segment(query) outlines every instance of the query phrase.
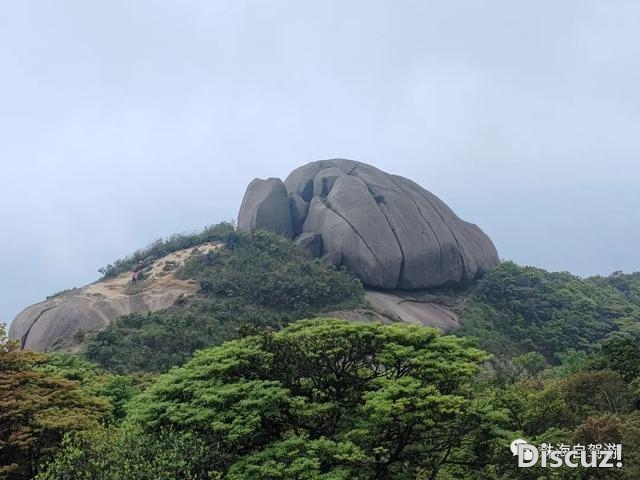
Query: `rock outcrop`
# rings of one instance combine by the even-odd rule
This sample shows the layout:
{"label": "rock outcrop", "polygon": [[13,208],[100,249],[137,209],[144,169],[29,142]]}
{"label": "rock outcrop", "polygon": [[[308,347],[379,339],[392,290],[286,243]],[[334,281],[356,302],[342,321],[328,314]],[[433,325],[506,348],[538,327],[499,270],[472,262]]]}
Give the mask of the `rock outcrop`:
{"label": "rock outcrop", "polygon": [[73,351],[75,347],[82,343],[84,335],[99,331],[120,316],[135,313],[143,313],[168,309],[178,301],[186,300],[197,293],[198,287],[196,281],[177,279],[172,272],[185,261],[194,251],[205,252],[217,248],[218,244],[208,243],[192,249],[181,250],[168,255],[152,263],[144,271],[145,279],[133,287],[130,283],[130,273],[125,273],[116,277],[96,282],[86,286],[69,290],[27,308],[18,314],[9,327],[9,337],[20,341],[23,348],[41,351],[48,350]]}
{"label": "rock outcrop", "polygon": [[488,236],[477,226],[462,220],[441,200],[411,180],[383,172],[367,164],[345,159],[314,161],[295,170],[283,181],[274,178],[251,181],[239,211],[238,228],[245,230],[265,229],[295,239],[308,254],[321,256],[333,263],[344,265],[369,286],[387,289],[413,290],[467,282],[473,279],[483,270],[490,269],[499,263],[497,251]]}
{"label": "rock outcrop", "polygon": [[[81,349],[86,337],[104,328],[121,315],[166,310],[178,304],[185,306],[198,290],[198,284],[193,280],[183,280],[174,276],[174,271],[195,252],[203,253],[219,247],[214,243],[206,243],[197,247],[174,252],[151,263],[144,270],[144,279],[134,286],[130,282],[130,274],[126,273],[79,288],[70,289],[29,307],[18,314],[10,326],[9,337],[20,341],[23,348],[41,351],[61,351],[72,352]],[[324,317],[328,316],[357,321],[405,322],[437,327],[447,331],[457,328],[459,324],[455,309],[455,298],[440,294],[436,295],[425,292],[393,292],[365,291],[365,304],[361,308],[321,313]],[[320,255],[322,247],[320,234],[301,233],[296,240],[298,247],[311,257]]]}
{"label": "rock outcrop", "polygon": [[431,295],[426,291],[414,292],[399,291],[387,292],[367,290],[365,294],[366,307],[362,308],[329,312],[323,316],[341,318],[351,321],[377,322],[390,323],[398,322],[414,324],[430,327],[436,327],[446,332],[454,330],[460,326],[459,318],[455,311],[456,298],[443,295]]}

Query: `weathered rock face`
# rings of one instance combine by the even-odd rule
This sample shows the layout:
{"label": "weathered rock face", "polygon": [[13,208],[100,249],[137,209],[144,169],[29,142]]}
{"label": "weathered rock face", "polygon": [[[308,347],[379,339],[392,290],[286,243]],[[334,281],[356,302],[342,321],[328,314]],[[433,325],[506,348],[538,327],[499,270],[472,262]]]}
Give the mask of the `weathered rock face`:
{"label": "weathered rock face", "polygon": [[463,221],[437,197],[410,180],[383,172],[367,164],[345,159],[334,159],[309,163],[293,171],[283,182],[278,179],[255,180],[249,185],[239,212],[238,227],[244,230],[265,229],[296,239],[307,245],[311,235],[319,235],[320,239],[313,242],[321,245],[319,255],[334,263],[344,265],[362,280],[365,285],[388,289],[423,289],[451,283],[461,283],[474,279],[480,271],[492,268],[499,263],[498,254],[492,242],[476,225]]}
{"label": "weathered rock face", "polygon": [[459,327],[459,319],[454,309],[455,299],[451,298],[431,296],[426,291],[414,292],[406,292],[397,291],[391,292],[373,291],[369,290],[365,292],[366,308],[335,311],[327,313],[323,316],[341,318],[352,321],[393,323],[400,322],[439,328],[445,332],[449,332]]}
{"label": "weathered rock face", "polygon": [[215,249],[218,245],[210,243],[201,245],[196,248],[177,251],[152,263],[145,271],[146,279],[134,287],[130,285],[130,273],[125,273],[117,277],[93,283],[83,287],[73,289],[29,307],[19,313],[10,325],[9,337],[20,341],[23,348],[42,351],[51,349],[55,350],[72,351],[82,343],[85,334],[95,332],[105,327],[121,315],[170,309],[177,301],[186,300],[197,293],[198,287],[197,282],[175,278],[172,272],[196,251],[205,252]]}

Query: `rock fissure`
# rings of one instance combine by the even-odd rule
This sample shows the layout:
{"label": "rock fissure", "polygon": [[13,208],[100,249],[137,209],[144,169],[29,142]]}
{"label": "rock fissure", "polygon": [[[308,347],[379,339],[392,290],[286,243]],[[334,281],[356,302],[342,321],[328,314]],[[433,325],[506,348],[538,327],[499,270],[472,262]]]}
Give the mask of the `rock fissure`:
{"label": "rock fissure", "polygon": [[323,202],[326,207],[341,218],[354,232],[367,248],[370,252],[378,264],[382,267],[384,267],[384,265],[366,241],[358,231],[352,223],[336,210],[332,208],[329,201]]}
{"label": "rock fissure", "polygon": [[58,304],[45,308],[36,316],[27,329],[25,333],[21,338],[20,343],[21,341],[21,348],[25,348],[27,341],[29,335],[32,329],[44,314],[52,310],[58,306]]}
{"label": "rock fissure", "polygon": [[373,196],[376,201],[376,204],[384,217],[390,229],[396,240],[399,249],[401,254],[401,262],[399,275],[398,280],[396,283],[396,287],[398,286],[403,275],[405,268],[405,264],[406,258],[405,253],[403,249],[402,244],[394,227],[390,216],[380,204],[377,200],[375,192],[372,189],[371,185],[367,185],[369,193]]}
{"label": "rock fissure", "polygon": [[411,196],[410,194],[405,191],[401,185],[397,183],[395,179],[391,176],[391,181],[405,194],[414,205],[416,209],[427,225],[431,231],[438,245],[439,250],[439,254],[440,262],[439,260],[440,268],[441,273],[444,267],[444,255],[443,248],[441,242],[436,233],[435,230],[429,221],[423,213],[419,206]]}
{"label": "rock fissure", "polygon": [[460,280],[464,279],[464,274],[466,267],[464,256],[464,249],[461,244],[459,240],[451,228],[447,223],[438,208],[433,204],[432,200],[425,195],[421,192],[417,192],[429,204],[440,218],[451,234],[458,248],[458,252],[461,265],[462,278]]}

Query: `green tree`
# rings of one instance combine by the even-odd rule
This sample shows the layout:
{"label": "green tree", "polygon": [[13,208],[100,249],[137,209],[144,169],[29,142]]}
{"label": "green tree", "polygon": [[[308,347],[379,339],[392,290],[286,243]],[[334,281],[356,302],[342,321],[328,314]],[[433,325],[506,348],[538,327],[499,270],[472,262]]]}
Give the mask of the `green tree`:
{"label": "green tree", "polygon": [[579,468],[572,472],[574,478],[582,480],[591,479],[604,479],[635,480],[640,478],[640,456],[638,447],[640,440],[640,412],[637,411],[627,415],[623,415],[607,413],[590,416],[574,430],[573,441],[583,445],[613,443],[622,445],[622,459],[615,459],[622,462],[622,467],[609,470]]}
{"label": "green tree", "polygon": [[601,413],[623,413],[631,411],[634,407],[635,399],[631,386],[624,382],[623,378],[616,372],[608,370],[598,370],[600,371],[579,372],[559,381],[565,400],[574,422],[579,423],[589,416]]}
{"label": "green tree", "polygon": [[640,335],[628,333],[616,333],[607,338],[602,344],[602,353],[606,365],[620,374],[626,381],[632,381],[640,376]]}
{"label": "green tree", "polygon": [[189,434],[179,434],[167,430],[158,435],[147,435],[138,428],[130,425],[126,425],[120,428],[98,429],[65,435],[60,453],[37,475],[36,480],[166,480],[203,480],[218,477],[209,475],[203,461],[207,460],[211,453],[207,446]]}
{"label": "green tree", "polygon": [[189,259],[182,272],[183,277],[197,279],[203,293],[208,295],[242,299],[246,303],[284,312],[297,312],[301,315],[322,311],[328,308],[336,309],[361,305],[363,294],[362,285],[356,278],[332,267],[321,260],[308,258],[299,251],[292,242],[268,232],[259,231],[252,233],[236,233],[229,235],[224,247]]}
{"label": "green tree", "polygon": [[38,368],[47,361],[46,355],[20,350],[18,342],[6,340],[4,326],[0,324],[0,479],[15,480],[33,478],[42,462],[54,454],[58,449],[64,433],[98,426],[100,422],[111,417],[111,407],[105,399],[88,395],[78,382],[55,376],[48,375]]}
{"label": "green tree", "polygon": [[78,382],[83,390],[88,396],[102,398],[108,400],[112,408],[112,420],[117,423],[125,418],[125,406],[131,398],[140,393],[151,384],[154,378],[153,374],[137,374],[119,375],[104,371],[101,367],[84,359],[80,356],[72,354],[49,353],[44,363],[35,368],[49,377],[55,376]]}
{"label": "green tree", "polygon": [[640,302],[636,301],[635,291],[616,288],[601,278],[583,279],[565,272],[550,272],[534,267],[523,267],[511,262],[503,262],[500,266],[486,273],[471,290],[466,300],[459,305],[461,327],[455,334],[477,336],[480,345],[493,353],[511,356],[533,351],[541,353],[550,364],[557,364],[563,353],[571,349],[588,352],[592,352],[605,337],[615,331],[635,331],[640,329]]}
{"label": "green tree", "polygon": [[317,319],[298,322],[276,333],[264,333],[229,342],[220,347],[199,352],[185,367],[172,370],[134,401],[129,420],[154,436],[167,429],[190,434],[204,442],[217,456],[208,469],[233,478],[314,479],[327,478],[398,479],[433,478],[451,462],[469,467],[478,463],[477,453],[469,449],[458,452],[463,444],[472,444],[481,423],[482,408],[472,400],[475,374],[486,355],[461,339],[441,336],[436,329],[404,325],[355,324],[333,319]]}

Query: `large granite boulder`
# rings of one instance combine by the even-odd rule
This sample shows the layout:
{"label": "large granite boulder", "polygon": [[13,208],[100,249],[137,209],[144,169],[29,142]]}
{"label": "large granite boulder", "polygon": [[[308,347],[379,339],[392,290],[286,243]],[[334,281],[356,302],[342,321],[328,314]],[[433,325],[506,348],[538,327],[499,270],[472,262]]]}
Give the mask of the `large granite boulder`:
{"label": "large granite boulder", "polygon": [[364,163],[343,159],[333,159],[309,163],[293,171],[283,182],[278,179],[255,180],[249,185],[239,212],[238,227],[244,230],[266,229],[295,239],[302,236],[307,243],[310,235],[319,234],[321,247],[318,255],[334,263],[344,265],[362,280],[365,285],[387,289],[421,289],[470,281],[482,271],[496,266],[499,262],[498,254],[491,240],[475,225],[462,220],[438,198],[411,180],[384,172]]}

